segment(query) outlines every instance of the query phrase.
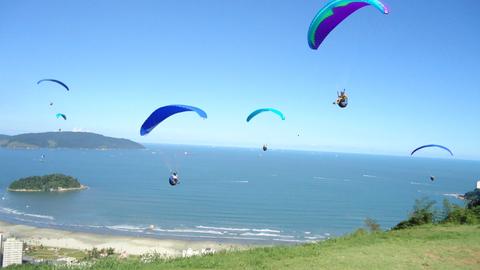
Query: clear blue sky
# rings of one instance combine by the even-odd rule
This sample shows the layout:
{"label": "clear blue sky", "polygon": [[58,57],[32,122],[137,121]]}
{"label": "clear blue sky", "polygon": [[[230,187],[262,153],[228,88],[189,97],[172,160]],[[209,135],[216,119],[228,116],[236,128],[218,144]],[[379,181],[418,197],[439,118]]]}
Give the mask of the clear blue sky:
{"label": "clear blue sky", "polygon": [[[229,1],[222,0],[118,1],[42,1],[2,0],[0,4],[0,133],[9,134],[62,130],[82,130],[132,139],[140,142],[223,145],[256,147],[267,142],[271,147],[387,154],[407,154],[413,147],[428,143],[439,143],[451,147],[459,157],[480,159],[479,123],[480,77],[480,0],[445,0],[439,1],[385,0],[392,12],[386,17],[370,6],[358,11],[332,32],[318,51],[309,50],[306,33],[312,18],[325,2],[318,0],[263,1],[257,0]],[[140,137],[139,128],[146,117],[156,108],[167,104],[182,104],[195,105],[207,111],[210,119],[203,121],[191,112],[167,120],[147,137]],[[248,124],[244,121],[249,112],[260,107],[274,107],[283,111],[287,119],[283,122],[272,115],[264,114]],[[344,111],[332,105],[337,89],[346,88],[350,97],[349,107]],[[49,84],[36,85],[37,80],[50,77],[59,79],[70,85],[71,91],[67,93],[57,86]],[[70,118],[65,123],[54,118],[56,112],[64,112]],[[53,107],[47,106],[50,101],[56,102]]]}

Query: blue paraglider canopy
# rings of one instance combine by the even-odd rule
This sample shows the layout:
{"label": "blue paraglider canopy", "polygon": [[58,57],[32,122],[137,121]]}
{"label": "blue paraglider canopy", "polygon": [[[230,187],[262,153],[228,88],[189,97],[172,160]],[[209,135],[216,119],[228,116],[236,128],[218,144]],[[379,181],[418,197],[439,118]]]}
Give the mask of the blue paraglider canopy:
{"label": "blue paraglider canopy", "polygon": [[46,81],[53,82],[58,84],[62,86],[68,91],[69,91],[69,87],[64,83],[58,80],[54,79],[44,79],[40,80],[36,83],[39,84]]}
{"label": "blue paraglider canopy", "polygon": [[208,114],[199,108],[191,106],[185,105],[169,105],[167,106],[161,107],[154,111],[145,121],[142,125],[140,131],[141,136],[147,135],[160,123],[171,116],[178,113],[190,111],[196,112],[199,116],[206,119]]}
{"label": "blue paraglider canopy", "polygon": [[421,146],[412,151],[411,154],[412,155],[416,152],[422,149],[427,148],[435,147],[438,148],[445,150],[450,153],[451,157],[452,156],[454,155],[452,151],[446,147],[441,145],[434,144],[431,144],[427,145]]}

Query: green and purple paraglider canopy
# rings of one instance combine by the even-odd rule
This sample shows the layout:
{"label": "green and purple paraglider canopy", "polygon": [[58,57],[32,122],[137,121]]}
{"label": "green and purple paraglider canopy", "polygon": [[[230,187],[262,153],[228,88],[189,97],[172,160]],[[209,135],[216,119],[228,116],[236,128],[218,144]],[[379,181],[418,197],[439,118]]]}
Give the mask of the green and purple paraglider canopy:
{"label": "green and purple paraglider canopy", "polygon": [[332,30],[345,19],[360,8],[370,5],[376,8],[384,14],[388,14],[389,10],[383,2],[379,0],[332,0],[324,6],[317,14],[311,23],[308,33],[308,42],[311,49],[317,49]]}

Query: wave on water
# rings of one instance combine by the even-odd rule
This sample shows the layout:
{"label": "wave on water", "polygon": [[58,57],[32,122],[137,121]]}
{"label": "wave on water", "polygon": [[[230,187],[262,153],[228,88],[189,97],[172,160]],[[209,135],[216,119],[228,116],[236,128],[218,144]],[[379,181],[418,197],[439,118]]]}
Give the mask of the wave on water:
{"label": "wave on water", "polygon": [[461,199],[463,196],[463,194],[455,193],[446,193],[441,195],[444,195],[442,196],[453,197],[459,199]]}
{"label": "wave on water", "polygon": [[322,180],[330,180],[327,178],[318,176],[314,176],[313,179]]}
{"label": "wave on water", "polygon": [[377,178],[377,176],[373,175],[365,174],[361,175],[366,178]]}
{"label": "wave on water", "polygon": [[303,238],[310,240],[320,240],[325,239],[325,236],[318,235],[320,236],[314,235],[316,236],[311,236],[305,237]]}
{"label": "wave on water", "polygon": [[250,229],[254,232],[264,232],[275,233],[279,233],[282,232],[278,230],[266,229]]}
{"label": "wave on water", "polygon": [[430,184],[426,183],[422,183],[411,181],[410,184],[413,185],[419,185],[426,186],[430,186]]}
{"label": "wave on water", "polygon": [[142,232],[147,228],[142,227],[127,225],[115,225],[111,226],[106,226],[104,227],[113,230],[128,232]]}
{"label": "wave on water", "polygon": [[152,229],[152,231],[162,232],[177,233],[190,233],[207,234],[222,235],[225,233],[223,232],[212,230],[203,230],[185,229],[168,229],[154,228],[156,229]]}
{"label": "wave on water", "polygon": [[244,228],[237,228],[221,227],[203,226],[199,225],[201,226],[195,226],[195,228],[202,229],[211,229],[215,230],[230,231],[241,231],[239,232],[245,231],[249,231],[252,229]]}
{"label": "wave on water", "polygon": [[269,233],[257,233],[245,232],[247,233],[242,233],[241,236],[257,236],[272,237],[289,238],[294,238],[294,236],[286,235],[275,234]]}
{"label": "wave on water", "polygon": [[21,216],[31,217],[43,219],[54,220],[54,217],[50,216],[37,214],[29,213],[24,212],[9,208],[0,208],[0,212],[6,213],[7,214],[11,214]]}
{"label": "wave on water", "polygon": [[230,182],[237,183],[249,183],[249,181],[247,180],[234,180]]}

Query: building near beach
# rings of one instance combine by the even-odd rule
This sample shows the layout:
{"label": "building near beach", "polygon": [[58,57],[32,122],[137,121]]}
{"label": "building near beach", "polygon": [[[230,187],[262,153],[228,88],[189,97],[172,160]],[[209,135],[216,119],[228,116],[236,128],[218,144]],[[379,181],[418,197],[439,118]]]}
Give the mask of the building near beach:
{"label": "building near beach", "polygon": [[2,267],[6,267],[10,265],[18,264],[22,264],[23,254],[23,242],[20,241],[13,238],[9,238],[4,242],[3,247],[3,258]]}
{"label": "building near beach", "polygon": [[479,189],[480,189],[480,181],[477,181],[477,185],[476,188]]}

